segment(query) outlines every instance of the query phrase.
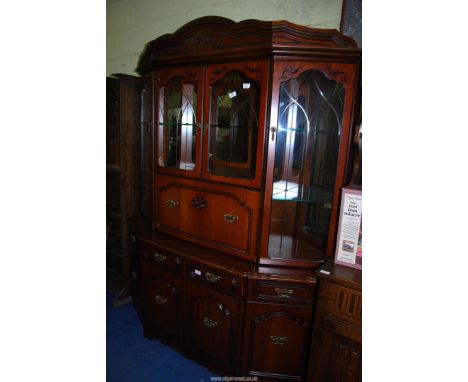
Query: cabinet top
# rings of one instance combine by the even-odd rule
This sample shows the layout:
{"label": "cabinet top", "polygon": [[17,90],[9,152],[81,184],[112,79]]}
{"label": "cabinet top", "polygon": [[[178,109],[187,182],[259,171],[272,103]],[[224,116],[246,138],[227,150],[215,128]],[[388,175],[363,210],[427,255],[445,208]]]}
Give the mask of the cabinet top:
{"label": "cabinet top", "polygon": [[316,272],[317,276],[324,278],[330,279],[336,282],[343,284],[356,290],[361,290],[362,284],[362,271],[357,269],[352,268],[337,264],[334,263],[334,258],[332,255]]}
{"label": "cabinet top", "polygon": [[141,55],[136,69],[139,74],[144,75],[157,68],[166,66],[213,62],[225,62],[229,60],[252,59],[287,56],[312,57],[343,61],[356,61],[360,59],[361,51],[353,39],[342,34],[334,29],[319,29],[302,26],[286,21],[261,21],[252,19],[236,22],[226,18],[217,16],[209,16],[196,19],[186,24],[173,33],[163,35],[147,43]]}

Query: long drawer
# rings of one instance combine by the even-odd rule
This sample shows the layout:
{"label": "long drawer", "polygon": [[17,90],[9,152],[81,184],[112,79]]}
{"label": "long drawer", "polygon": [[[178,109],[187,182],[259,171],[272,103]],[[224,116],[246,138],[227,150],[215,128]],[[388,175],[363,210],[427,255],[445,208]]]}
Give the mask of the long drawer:
{"label": "long drawer", "polygon": [[211,288],[218,291],[238,297],[242,297],[243,287],[243,282],[242,277],[232,273],[222,272],[212,269],[209,267],[189,261],[187,264],[187,278],[191,280]]}
{"label": "long drawer", "polygon": [[231,187],[205,182],[161,175],[157,175],[156,179],[155,208],[155,215],[156,229],[211,248],[240,257],[254,262],[255,258],[259,216],[258,215],[260,195],[258,191],[237,187]]}

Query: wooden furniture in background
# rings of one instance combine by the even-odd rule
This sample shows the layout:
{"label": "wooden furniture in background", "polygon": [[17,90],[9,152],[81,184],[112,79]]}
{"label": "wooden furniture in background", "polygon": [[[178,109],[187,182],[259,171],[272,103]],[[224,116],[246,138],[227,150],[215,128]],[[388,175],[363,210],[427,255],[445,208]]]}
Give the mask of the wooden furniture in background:
{"label": "wooden furniture in background", "polygon": [[172,34],[162,36],[148,43],[140,58],[137,71],[153,81],[152,96],[153,114],[152,145],[142,138],[140,148],[140,221],[131,227],[136,237],[135,249],[139,254],[138,272],[141,314],[145,336],[163,340],[223,375],[242,375],[277,381],[306,380],[317,278],[314,272],[334,251],[341,188],[349,181],[352,168],[352,132],[360,66],[360,51],[353,40],[334,30],[311,29],[284,21],[270,22],[248,20],[237,23],[221,17],[205,17],[190,22]]}
{"label": "wooden furniture in background", "polygon": [[106,213],[107,236],[106,247],[107,278],[108,288],[118,289],[119,293],[113,304],[119,305],[130,301],[130,270],[128,218],[137,215],[139,175],[139,163],[137,162],[139,146],[140,104],[140,96],[141,78],[122,74],[117,74],[106,78],[107,98],[106,145]]}
{"label": "wooden furniture in background", "polygon": [[333,263],[333,258],[330,258],[317,272],[319,283],[317,303],[314,321],[314,327],[312,340],[311,355],[309,363],[308,381],[316,382],[362,381],[362,294],[361,290],[362,280],[362,271]]}

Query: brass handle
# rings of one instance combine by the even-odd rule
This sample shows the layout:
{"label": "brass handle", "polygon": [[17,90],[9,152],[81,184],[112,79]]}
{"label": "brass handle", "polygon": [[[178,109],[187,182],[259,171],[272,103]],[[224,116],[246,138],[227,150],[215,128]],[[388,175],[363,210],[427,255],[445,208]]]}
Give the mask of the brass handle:
{"label": "brass handle", "polygon": [[276,345],[283,345],[287,342],[288,338],[287,336],[270,336],[272,342]]}
{"label": "brass handle", "polygon": [[229,223],[234,223],[238,221],[239,219],[240,218],[236,215],[230,214],[224,214],[224,220]]}
{"label": "brass handle", "polygon": [[154,256],[154,260],[159,263],[164,263],[167,259],[168,258],[164,255],[157,253],[155,253]]}
{"label": "brass handle", "polygon": [[293,296],[293,291],[292,289],[276,288],[275,287],[275,292],[276,292],[278,297],[285,298],[290,298],[292,294]]}
{"label": "brass handle", "polygon": [[208,203],[204,197],[205,196],[199,195],[198,195],[194,197],[191,202],[192,206],[198,209],[201,209],[207,207]]}
{"label": "brass handle", "polygon": [[164,298],[159,295],[156,294],[155,297],[156,304],[157,303],[161,305],[167,303],[167,299]]}
{"label": "brass handle", "polygon": [[174,200],[166,200],[165,203],[168,208],[174,208],[178,206],[179,202]]}
{"label": "brass handle", "polygon": [[218,324],[218,322],[210,319],[206,317],[204,319],[204,325],[209,328],[213,328],[217,326]]}
{"label": "brass handle", "polygon": [[272,126],[271,128],[270,126],[271,136],[271,140],[274,141],[275,139],[275,135],[278,129],[277,128],[277,127]]}
{"label": "brass handle", "polygon": [[220,280],[220,276],[217,275],[209,272],[206,272],[205,275],[206,280],[210,282],[216,282]]}

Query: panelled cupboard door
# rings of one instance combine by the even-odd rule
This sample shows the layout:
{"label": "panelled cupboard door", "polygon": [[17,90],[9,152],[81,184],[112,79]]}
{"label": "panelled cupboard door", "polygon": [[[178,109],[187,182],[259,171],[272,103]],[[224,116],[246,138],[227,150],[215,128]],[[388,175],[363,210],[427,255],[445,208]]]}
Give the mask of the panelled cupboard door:
{"label": "panelled cupboard door", "polygon": [[205,179],[256,188],[260,188],[262,171],[265,124],[268,90],[269,65],[268,61],[247,61],[249,62],[227,63],[206,66],[205,85],[204,112],[205,126],[203,142],[203,164],[202,175]]}
{"label": "panelled cupboard door", "polygon": [[337,221],[340,190],[344,185],[347,153],[351,144],[351,132],[356,83],[356,64],[323,62],[287,61],[279,61],[274,63],[272,79],[272,93],[268,142],[268,156],[265,186],[265,202],[261,249],[262,257],[261,262],[267,264],[283,264],[311,266],[318,265],[333,252]]}
{"label": "panelled cupboard door", "polygon": [[200,154],[201,144],[200,139],[201,131],[203,68],[202,66],[157,70],[154,75],[154,133],[155,169],[160,172],[191,177],[200,177]]}
{"label": "panelled cupboard door", "polygon": [[182,317],[183,297],[183,283],[182,279],[168,272],[146,264],[142,268],[143,278],[144,305],[145,335],[149,337],[158,337],[173,343],[178,341],[180,330],[180,318]]}
{"label": "panelled cupboard door", "polygon": [[250,376],[268,380],[283,381],[291,380],[304,381],[305,376],[312,314],[312,308],[269,304],[247,303],[245,318],[242,357],[242,375]]}
{"label": "panelled cupboard door", "polygon": [[191,282],[187,282],[186,327],[187,332],[185,338],[186,343],[191,353],[195,356],[213,365],[220,371],[233,375],[236,371],[238,355],[239,313],[239,301],[233,298],[198,285]]}
{"label": "panelled cupboard door", "polygon": [[326,316],[322,316],[318,321],[314,330],[312,345],[312,361],[309,365],[308,376],[308,381],[313,382],[358,382],[362,381],[362,355],[361,334],[354,331]]}

